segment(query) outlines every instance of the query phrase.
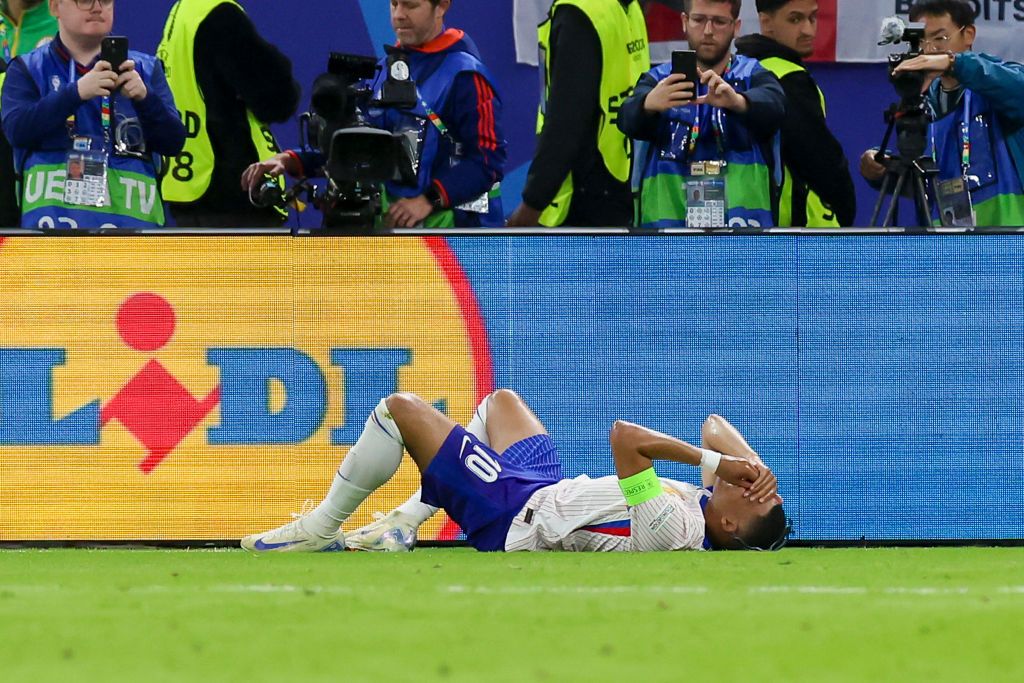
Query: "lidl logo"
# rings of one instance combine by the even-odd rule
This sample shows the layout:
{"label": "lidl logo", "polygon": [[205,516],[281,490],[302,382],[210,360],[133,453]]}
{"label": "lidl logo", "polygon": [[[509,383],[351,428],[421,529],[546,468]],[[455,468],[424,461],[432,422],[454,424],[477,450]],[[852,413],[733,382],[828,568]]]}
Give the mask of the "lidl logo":
{"label": "lidl logo", "polygon": [[[0,305],[0,501],[0,525],[6,538],[39,538],[45,531],[37,513],[50,500],[80,500],[83,515],[53,514],[57,528],[77,527],[65,537],[232,537],[277,520],[303,498],[319,496],[337,464],[361,432],[364,420],[381,397],[399,390],[415,391],[463,422],[493,385],[485,328],[464,273],[444,240],[207,238],[8,239],[0,247],[6,294]],[[404,468],[395,497],[406,495],[418,484],[414,469]],[[141,511],[139,517],[123,518],[124,506]],[[245,510],[231,505],[246,500]]]}
{"label": "lidl logo", "polygon": [[[197,398],[155,357],[148,360],[105,404],[96,399],[57,420],[50,418],[53,412],[54,370],[67,362],[64,349],[0,349],[0,445],[41,446],[100,445],[102,428],[114,420],[119,423],[148,450],[139,467],[143,473],[149,473],[220,404],[220,424],[207,430],[208,445],[243,445],[300,444],[313,436],[322,425],[326,413],[328,388],[322,368],[302,350],[291,348],[222,348],[206,349],[206,362],[218,369],[222,383]],[[344,394],[346,416],[368,415],[380,398],[398,390],[398,371],[411,362],[411,349],[330,349],[331,364],[346,371],[348,390]],[[121,340],[132,349],[146,353],[158,352],[172,337],[176,323],[174,309],[166,299],[154,293],[138,293],[129,297],[117,311],[117,327]],[[362,423],[350,420],[330,431],[331,445],[352,445],[362,429]],[[282,409],[271,411],[270,390],[277,382],[287,398]]]}

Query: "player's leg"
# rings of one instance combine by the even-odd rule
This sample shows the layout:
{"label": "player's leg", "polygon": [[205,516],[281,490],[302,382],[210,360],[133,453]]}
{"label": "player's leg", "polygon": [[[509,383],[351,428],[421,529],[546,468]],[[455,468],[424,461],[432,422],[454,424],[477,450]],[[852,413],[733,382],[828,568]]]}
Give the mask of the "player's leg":
{"label": "player's leg", "polygon": [[421,472],[425,470],[456,423],[413,394],[399,393],[382,400],[368,419],[363,432],[342,463],[327,496],[314,513],[315,521],[336,531],[363,500],[392,477],[400,465],[403,449],[407,450]]}
{"label": "player's leg", "polygon": [[388,481],[398,469],[406,448],[422,472],[428,466],[455,423],[417,397],[410,394],[395,394],[380,401],[367,419],[363,431],[339,467],[326,497],[313,511],[297,520],[272,531],[243,538],[242,546],[251,550],[331,550],[344,548],[344,539],[339,527],[372,492]]}
{"label": "player's leg", "polygon": [[[422,488],[418,488],[406,501],[387,514],[374,513],[376,520],[346,534],[346,543],[349,548],[366,551],[409,551],[415,546],[419,527],[437,513],[439,508],[421,501]],[[490,400],[494,394],[489,394],[480,402],[466,430],[487,446],[491,445],[487,430]]]}
{"label": "player's leg", "polygon": [[502,453],[515,443],[534,436],[547,435],[547,431],[543,424],[524,401],[511,389],[501,389],[491,394],[487,409],[485,425],[491,448],[498,453]]}
{"label": "player's leg", "polygon": [[[509,447],[532,437],[548,435],[545,427],[523,400],[514,392],[508,389],[500,389],[485,397],[476,410],[466,430],[498,453],[504,453]],[[422,489],[418,489],[408,500],[386,515],[379,515],[378,519],[346,535],[346,542],[350,548],[369,551],[400,551],[411,550],[415,544],[419,527],[439,509],[421,501]],[[516,464],[533,469],[556,480],[561,478],[561,467],[553,443],[528,443],[508,454]]]}

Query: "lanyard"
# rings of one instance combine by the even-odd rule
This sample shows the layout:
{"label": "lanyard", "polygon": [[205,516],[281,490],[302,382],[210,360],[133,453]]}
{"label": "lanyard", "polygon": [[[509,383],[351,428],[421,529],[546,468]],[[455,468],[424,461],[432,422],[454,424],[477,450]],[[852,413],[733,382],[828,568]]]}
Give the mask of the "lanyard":
{"label": "lanyard", "polygon": [[444,137],[448,137],[449,130],[440,117],[430,106],[417,88],[417,95],[419,98],[420,105],[424,110],[427,115],[428,120],[439,132]]}
{"label": "lanyard", "polygon": [[448,136],[448,129],[441,119],[421,97],[421,104],[426,111],[428,120],[435,126],[442,136]]}
{"label": "lanyard", "polygon": [[[723,113],[721,108],[711,107],[709,104],[711,116],[710,116],[718,150],[720,156],[724,156],[724,122]],[[695,114],[695,120],[691,130],[689,149],[689,155],[692,157],[696,150],[701,130],[700,123],[702,119],[703,105],[698,105]],[[732,65],[732,56],[729,60],[722,75],[723,79],[729,72]]]}
{"label": "lanyard", "polygon": [[[710,107],[709,112],[716,143],[720,155],[724,155],[724,117],[722,109],[717,107]],[[702,119],[704,105],[698,105],[696,109],[694,123],[691,129],[690,135],[689,152],[691,157],[696,151],[698,142],[701,132],[701,128],[700,123]]]}
{"label": "lanyard", "polygon": [[[111,118],[112,105],[111,98],[108,94],[101,99],[101,124],[103,129],[105,148],[109,147],[111,139]],[[68,79],[70,84],[76,83],[77,77],[76,63],[74,58],[70,58]],[[72,137],[76,137],[76,115],[71,115],[68,120],[69,126],[69,131]]]}
{"label": "lanyard", "polygon": [[[970,89],[964,89],[963,105],[964,111],[959,126],[960,160],[963,176],[967,177],[970,168],[972,147],[970,137],[970,128],[972,96]],[[935,131],[937,125],[933,122],[930,127],[933,160],[938,164],[938,151]]]}

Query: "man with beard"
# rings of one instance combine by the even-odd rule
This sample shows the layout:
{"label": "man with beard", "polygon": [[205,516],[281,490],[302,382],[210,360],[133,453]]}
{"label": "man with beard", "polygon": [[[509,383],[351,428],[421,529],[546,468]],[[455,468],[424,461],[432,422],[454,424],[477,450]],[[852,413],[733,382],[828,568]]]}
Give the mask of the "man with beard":
{"label": "man with beard", "polygon": [[782,151],[785,173],[779,207],[779,225],[786,227],[829,227],[852,226],[856,212],[856,197],[847,159],[840,144],[826,125],[824,96],[802,62],[813,53],[818,24],[818,0],[756,0],[762,33],[742,37],[735,42],[739,54],[754,58],[778,78],[786,95],[786,115],[781,128]]}
{"label": "man with beard", "polygon": [[[641,76],[632,96],[622,105],[618,125],[627,136],[650,143],[645,151],[634,159],[642,172],[638,226],[648,228],[697,227],[770,227],[776,225],[777,200],[775,193],[781,182],[778,131],[785,114],[785,95],[777,79],[754,59],[731,53],[732,41],[740,29],[741,0],[687,0],[682,16],[691,49],[697,53],[697,74],[672,74],[670,63],[655,68]],[[696,191],[699,202],[687,201]]]}

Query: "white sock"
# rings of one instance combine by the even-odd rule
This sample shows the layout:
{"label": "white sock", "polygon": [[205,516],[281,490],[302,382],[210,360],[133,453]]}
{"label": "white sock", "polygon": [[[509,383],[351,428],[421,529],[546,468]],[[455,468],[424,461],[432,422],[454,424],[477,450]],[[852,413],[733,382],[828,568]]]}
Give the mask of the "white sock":
{"label": "white sock", "polygon": [[486,445],[490,447],[490,443],[486,428],[489,401],[492,395],[487,395],[478,406],[472,418],[467,427],[467,431],[472,434],[478,439]]}
{"label": "white sock", "polygon": [[[427,504],[421,501],[422,488],[420,488],[404,503],[395,510],[415,520],[418,527],[424,523],[440,509]],[[490,394],[483,400],[477,408],[472,419],[467,427],[467,431],[475,436],[486,445],[490,445],[486,429],[486,423]]]}
{"label": "white sock", "polygon": [[340,465],[326,498],[304,519],[304,525],[307,530],[327,537],[338,530],[342,524],[370,494],[390,479],[398,469],[404,452],[404,441],[397,425],[391,415],[383,398],[367,419],[362,433]]}
{"label": "white sock", "polygon": [[396,511],[412,518],[417,526],[421,525],[424,523],[437,512],[439,508],[421,502],[422,488],[419,488],[409,499],[398,507]]}

